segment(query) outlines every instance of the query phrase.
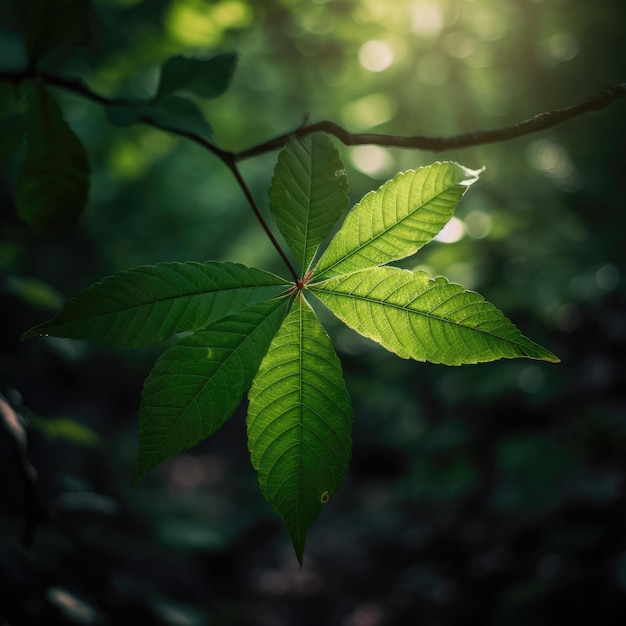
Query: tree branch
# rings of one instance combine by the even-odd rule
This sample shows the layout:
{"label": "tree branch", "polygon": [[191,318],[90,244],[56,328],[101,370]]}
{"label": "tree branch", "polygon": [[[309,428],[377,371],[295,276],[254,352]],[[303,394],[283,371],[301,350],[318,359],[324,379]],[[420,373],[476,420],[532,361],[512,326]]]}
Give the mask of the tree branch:
{"label": "tree branch", "polygon": [[[279,149],[287,143],[292,136],[302,137],[317,132],[324,132],[335,137],[346,146],[363,145],[375,145],[438,152],[500,142],[545,130],[573,118],[606,108],[617,99],[626,95],[626,83],[621,83],[607,88],[600,94],[573,106],[542,113],[513,125],[496,129],[470,132],[448,137],[404,136],[369,133],[351,133],[333,121],[323,121],[304,125],[267,141],[237,153],[225,151],[193,132],[163,126],[148,118],[139,118],[140,122],[188,139],[206,149],[222,160],[227,165]],[[74,93],[104,106],[129,106],[137,103],[128,100],[104,97],[94,92],[80,80],[64,78],[44,72],[29,69],[19,72],[0,72],[0,79],[18,83],[29,79],[38,80]]]}
{"label": "tree branch", "polygon": [[[160,124],[149,117],[141,116],[137,120],[145,124],[187,139],[199,145],[213,154],[223,162],[233,174],[261,225],[289,269],[296,282],[300,280],[295,269],[269,228],[236,165],[240,161],[279,149],[287,143],[292,136],[301,137],[317,132],[323,132],[334,136],[346,146],[363,145],[374,145],[437,152],[505,141],[545,130],[572,118],[608,107],[613,102],[626,94],[626,82],[607,88],[599,95],[572,106],[540,114],[511,126],[491,130],[471,132],[449,137],[403,136],[368,133],[353,134],[334,122],[322,121],[311,124],[305,123],[294,130],[237,153],[223,150],[197,133]],[[104,97],[94,92],[80,80],[65,78],[30,68],[19,72],[0,72],[0,79],[18,84],[25,80],[40,81],[76,94],[105,107],[130,106],[138,104],[129,100]]]}
{"label": "tree branch", "polygon": [[497,129],[471,132],[449,137],[403,136],[367,133],[353,134],[332,121],[322,121],[300,127],[266,142],[237,153],[234,158],[242,160],[278,149],[287,143],[291,136],[301,137],[317,132],[324,132],[334,136],[346,146],[363,145],[375,145],[437,152],[505,141],[545,130],[573,118],[590,112],[604,109],[617,99],[626,95],[626,82],[607,88],[600,94],[576,105],[539,114],[514,125]]}
{"label": "tree branch", "polygon": [[263,216],[251,192],[238,169],[233,158],[224,162],[235,177],[247,200],[263,229],[273,245],[285,263],[295,281],[298,282],[300,278],[295,268],[272,232],[269,226]]}
{"label": "tree branch", "polygon": [[[15,83],[19,83],[28,80],[40,81],[44,83],[64,90],[106,107],[125,107],[139,104],[139,102],[120,98],[110,98],[99,95],[93,91],[79,79],[69,79],[38,70],[29,69],[19,72],[0,72],[0,79]],[[232,153],[219,148],[198,134],[180,129],[175,129],[162,125],[147,117],[141,116],[137,119],[142,123],[185,138],[201,146],[225,162],[232,160]]]}

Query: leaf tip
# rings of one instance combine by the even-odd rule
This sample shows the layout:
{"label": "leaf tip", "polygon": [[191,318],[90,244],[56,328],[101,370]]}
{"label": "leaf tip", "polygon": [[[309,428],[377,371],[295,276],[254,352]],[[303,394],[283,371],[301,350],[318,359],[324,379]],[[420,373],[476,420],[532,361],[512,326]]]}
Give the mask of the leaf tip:
{"label": "leaf tip", "polygon": [[458,184],[468,187],[477,181],[481,174],[485,171],[486,167],[484,165],[479,169],[474,170],[463,166],[459,165],[462,169],[466,177],[465,179]]}
{"label": "leaf tip", "polygon": [[306,529],[293,528],[287,525],[284,519],[283,520],[294,550],[296,558],[301,568],[303,567],[304,554],[306,541]]}
{"label": "leaf tip", "polygon": [[31,338],[38,337],[45,337],[49,334],[43,331],[42,325],[38,325],[33,327],[21,334],[20,341],[23,341]]}
{"label": "leaf tip", "polygon": [[543,347],[535,343],[534,352],[529,352],[525,355],[529,358],[540,361],[557,364],[561,362],[561,359],[550,351]]}
{"label": "leaf tip", "polygon": [[304,545],[300,548],[296,547],[294,543],[294,545],[295,555],[301,570],[303,568],[304,552]]}
{"label": "leaf tip", "polygon": [[543,360],[548,361],[546,362],[557,364],[561,362],[561,360],[559,357],[548,351],[546,351],[547,353]]}

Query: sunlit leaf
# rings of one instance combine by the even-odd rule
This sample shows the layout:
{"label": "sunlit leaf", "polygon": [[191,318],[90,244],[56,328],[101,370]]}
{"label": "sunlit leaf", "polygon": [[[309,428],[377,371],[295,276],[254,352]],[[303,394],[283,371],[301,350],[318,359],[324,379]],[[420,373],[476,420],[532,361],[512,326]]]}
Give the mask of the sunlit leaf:
{"label": "sunlit leaf", "polygon": [[247,420],[249,449],[253,466],[257,470],[261,490],[267,500],[280,515],[289,533],[298,558],[302,562],[307,529],[319,514],[324,504],[338,489],[344,478],[351,453],[351,408],[339,361],[325,332],[309,305],[299,296],[272,342],[249,392],[250,403]]}
{"label": "sunlit leaf", "polygon": [[144,385],[140,415],[140,429],[139,452],[135,480],[139,480],[152,468],[173,455],[189,448],[211,435],[226,421],[238,406],[286,313],[288,297],[265,302],[217,322],[208,328],[183,339],[159,358]]}
{"label": "sunlit leaf", "polygon": [[198,59],[176,56],[168,60],[162,67],[161,76],[155,100],[159,100],[166,95],[179,91],[187,91],[206,98],[216,98],[226,91],[232,79],[239,55],[232,53],[221,53],[209,59]]}
{"label": "sunlit leaf", "polygon": [[485,362],[503,358],[525,357],[556,362],[558,358],[523,335],[499,310],[476,293],[464,290],[460,285],[450,283],[443,277],[432,279],[424,272],[403,270],[392,267],[381,267],[337,277],[309,286],[310,290],[350,327],[403,358],[453,365]]}
{"label": "sunlit leaf", "polygon": [[57,233],[65,231],[73,226],[83,211],[87,202],[89,185],[89,165],[83,145],[64,120],[59,105],[43,86],[39,85],[33,89],[32,103],[26,115],[28,150],[25,162],[18,178],[15,199],[19,216],[38,232]]}
{"label": "sunlit leaf", "polygon": [[315,255],[320,244],[330,232],[346,207],[348,186],[347,178],[337,151],[327,137],[322,134],[314,134],[303,138],[291,140],[279,155],[269,193],[271,209],[276,218],[278,226],[297,259],[304,275]]}
{"label": "sunlit leaf", "polygon": [[275,275],[238,264],[211,262],[203,264],[193,262],[179,263],[174,262],[135,268],[117,273],[89,287],[68,301],[58,316],[33,328],[24,334],[24,338],[45,335],[93,340],[102,344],[129,347],[150,345],[161,341],[178,332],[201,330],[218,320],[279,295],[288,283]]}
{"label": "sunlit leaf", "polygon": [[314,271],[316,277],[321,279],[373,267],[406,257],[414,253],[436,236],[452,216],[459,201],[469,186],[476,181],[480,172],[471,170],[452,162],[444,162],[399,174],[393,179],[385,183],[377,190],[366,195],[349,213],[345,221],[326,249]]}

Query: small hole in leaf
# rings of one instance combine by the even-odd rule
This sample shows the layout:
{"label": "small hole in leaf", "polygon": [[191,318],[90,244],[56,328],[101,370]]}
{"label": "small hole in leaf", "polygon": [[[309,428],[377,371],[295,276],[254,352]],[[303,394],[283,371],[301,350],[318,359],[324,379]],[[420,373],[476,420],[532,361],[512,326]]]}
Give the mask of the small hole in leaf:
{"label": "small hole in leaf", "polygon": [[329,501],[329,493],[328,491],[324,491],[321,496],[321,498],[320,498],[322,503],[325,504]]}

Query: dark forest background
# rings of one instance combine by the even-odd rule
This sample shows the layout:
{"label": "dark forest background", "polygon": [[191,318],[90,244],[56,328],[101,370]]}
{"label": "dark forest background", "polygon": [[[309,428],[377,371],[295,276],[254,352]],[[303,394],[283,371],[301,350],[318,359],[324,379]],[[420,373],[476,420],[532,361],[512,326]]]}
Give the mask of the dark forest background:
{"label": "dark forest background", "polygon": [[[349,177],[353,202],[397,172],[447,158],[486,171],[459,206],[455,230],[408,261],[478,291],[507,314],[522,331],[561,357],[558,366],[522,360],[453,368],[403,361],[328,319],[355,408],[353,457],[346,483],[311,529],[302,571],[279,520],[262,498],[246,450],[244,407],[213,438],[151,472],[139,486],[131,488],[137,441],[137,418],[142,382],[161,349],[121,351],[70,340],[18,340],[23,331],[52,315],[66,298],[102,277],[134,265],[176,260],[229,260],[286,273],[224,164],[198,146],[147,126],[113,127],[101,106],[55,88],[67,121],[86,146],[92,173],[88,208],[75,230],[56,237],[34,236],[16,216],[12,195],[25,147],[3,165],[0,178],[0,391],[25,417],[29,458],[38,473],[35,534],[29,546],[21,538],[33,515],[10,435],[0,427],[0,625],[119,624],[121,620],[172,626],[319,626],[617,624],[626,619],[626,273],[624,178],[626,132],[624,100],[544,132],[501,143],[437,154],[372,146],[340,149]],[[237,51],[241,58],[230,89],[219,99],[200,103],[222,147],[239,151],[299,126],[305,118],[336,121],[351,131],[443,136],[513,124],[538,113],[577,103],[624,79],[626,3],[618,0],[397,0],[287,0],[258,3],[247,0],[97,0],[92,8],[90,43],[69,54],[49,55],[41,66],[55,74],[82,78],[95,92],[110,97],[142,98],[153,95],[160,65],[171,56]],[[264,210],[276,152],[243,162],[243,174]],[[19,69],[25,54],[3,6],[0,23],[0,71]]]}

